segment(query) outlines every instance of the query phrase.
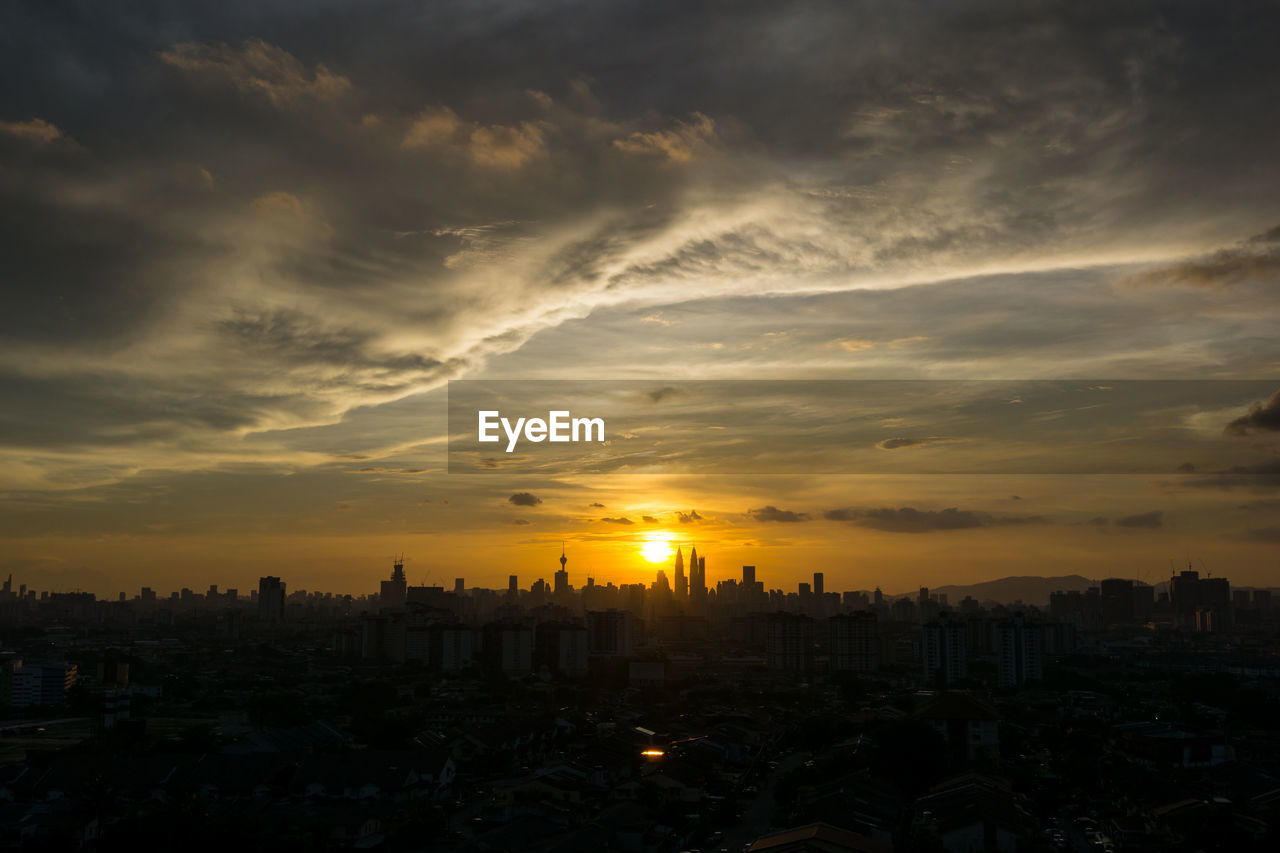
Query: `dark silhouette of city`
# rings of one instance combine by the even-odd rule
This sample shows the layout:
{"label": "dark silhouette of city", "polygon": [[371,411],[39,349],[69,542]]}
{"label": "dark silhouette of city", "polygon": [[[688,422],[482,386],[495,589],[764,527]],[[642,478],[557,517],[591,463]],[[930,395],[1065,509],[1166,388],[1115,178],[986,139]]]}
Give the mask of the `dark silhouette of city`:
{"label": "dark silhouette of city", "polygon": [[601,583],[572,571],[573,552],[547,556],[552,580],[511,577],[505,589],[408,585],[402,557],[361,597],[288,588],[286,577],[262,577],[256,590],[210,588],[101,600],[89,592],[41,592],[8,579],[0,592],[0,846],[22,850],[259,849],[735,851],[1026,850],[1270,850],[1280,795],[1280,730],[1277,726],[1277,611],[1269,589],[1240,589],[1189,568],[1154,586],[1128,579],[1068,579],[1045,600],[995,601],[930,592],[827,591],[823,571],[793,591],[767,588],[767,567],[743,566],[738,577],[706,586],[706,554],[681,549],[650,585]]}

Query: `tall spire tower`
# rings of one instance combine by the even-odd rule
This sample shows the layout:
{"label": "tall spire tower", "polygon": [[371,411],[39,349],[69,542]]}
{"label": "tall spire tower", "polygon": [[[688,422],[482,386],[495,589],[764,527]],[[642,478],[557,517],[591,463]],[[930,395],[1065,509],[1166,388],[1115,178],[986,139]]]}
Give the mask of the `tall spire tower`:
{"label": "tall spire tower", "polygon": [[559,559],[561,568],[555,573],[554,580],[554,592],[557,596],[569,593],[568,576],[566,567],[567,559],[564,548],[564,543],[562,540],[562,553]]}
{"label": "tall spire tower", "polygon": [[[674,592],[677,600],[682,600],[686,598],[688,594],[688,582],[685,575],[683,558],[678,548],[674,569]],[[696,558],[692,563],[696,566]]]}

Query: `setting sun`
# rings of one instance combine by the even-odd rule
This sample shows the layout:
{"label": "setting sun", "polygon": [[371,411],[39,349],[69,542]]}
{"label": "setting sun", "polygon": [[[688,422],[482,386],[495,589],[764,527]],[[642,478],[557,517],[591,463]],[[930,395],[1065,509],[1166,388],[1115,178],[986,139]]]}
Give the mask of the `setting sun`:
{"label": "setting sun", "polygon": [[673,551],[669,534],[652,534],[640,545],[640,553],[648,562],[655,563],[663,562],[672,558]]}

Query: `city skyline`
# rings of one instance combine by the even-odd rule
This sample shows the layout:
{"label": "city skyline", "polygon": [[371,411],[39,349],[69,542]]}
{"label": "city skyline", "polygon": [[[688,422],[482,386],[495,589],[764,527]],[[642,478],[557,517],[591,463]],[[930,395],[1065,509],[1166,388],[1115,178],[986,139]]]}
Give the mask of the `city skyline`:
{"label": "city skyline", "polygon": [[[527,575],[507,574],[504,583],[488,586],[462,575],[433,577],[429,572],[416,583],[404,569],[409,557],[403,554],[392,557],[391,585],[383,575],[373,579],[365,589],[318,589],[299,582],[291,586],[292,593],[386,603],[386,595],[398,586],[397,601],[403,603],[406,589],[415,588],[423,592],[527,594],[536,593],[552,599],[562,595],[579,596],[587,589],[638,589],[661,594],[676,603],[699,604],[715,598],[718,589],[745,589],[758,583],[761,593],[794,597],[834,595],[847,606],[853,594],[860,601],[871,593],[886,600],[915,599],[931,589],[927,586],[913,586],[895,591],[880,582],[860,587],[841,586],[838,579],[827,585],[828,570],[815,569],[807,577],[787,578],[790,588],[753,564],[744,564],[731,571],[714,572],[708,580],[705,551],[701,558],[690,543],[690,571],[686,575],[682,544],[666,560],[647,558],[652,574],[647,582],[641,574],[624,581],[586,569],[568,571],[568,553],[563,543],[557,570]],[[3,582],[2,598],[46,600],[50,594],[88,593],[103,601],[154,601],[216,599],[220,601],[257,601],[259,589],[247,575],[229,584],[221,577],[211,582],[177,588],[142,586],[139,592],[47,588],[10,572]],[[1214,572],[1203,563],[1178,566],[1171,562],[1165,577],[1125,577],[1110,575],[1104,577],[1023,575],[985,578],[962,584],[950,583],[932,589],[935,595],[943,590],[964,590],[998,586],[1037,587],[1037,591],[1026,596],[1028,606],[1042,606],[1051,592],[1046,583],[1066,581],[1072,590],[1082,582],[1095,586],[1117,581],[1148,588],[1167,596],[1180,575],[1205,573],[1211,579]],[[277,575],[258,577],[258,583],[287,584],[288,579]],[[1276,589],[1280,587],[1236,584],[1235,589]],[[1007,596],[977,600],[1008,603],[1012,600]],[[946,593],[938,600],[947,607]]]}

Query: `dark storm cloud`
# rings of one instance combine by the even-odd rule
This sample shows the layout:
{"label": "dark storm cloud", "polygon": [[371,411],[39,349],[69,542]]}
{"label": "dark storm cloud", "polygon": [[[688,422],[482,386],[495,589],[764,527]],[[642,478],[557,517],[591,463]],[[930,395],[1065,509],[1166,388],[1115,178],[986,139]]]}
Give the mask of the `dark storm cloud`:
{"label": "dark storm cloud", "polygon": [[1228,423],[1225,429],[1227,433],[1237,435],[1246,435],[1254,431],[1267,432],[1273,432],[1280,431],[1280,391],[1276,391],[1265,404],[1255,403],[1250,409],[1248,414],[1235,419]]}
{"label": "dark storm cloud", "polygon": [[542,503],[542,499],[531,493],[527,492],[520,492],[511,495],[508,499],[509,503],[516,506],[535,506]]}
{"label": "dark storm cloud", "polygon": [[959,530],[989,527],[1049,523],[1049,519],[1039,516],[997,516],[989,513],[958,509],[954,507],[937,510],[922,510],[910,507],[896,508],[848,508],[829,510],[822,516],[828,520],[850,522],[855,525],[888,532],[905,533],[925,533],[938,531]]}
{"label": "dark storm cloud", "polygon": [[1154,529],[1163,527],[1163,511],[1155,510],[1145,513],[1122,517],[1114,521],[1117,527]]}
{"label": "dark storm cloud", "polygon": [[768,505],[759,509],[748,510],[748,514],[758,522],[775,522],[788,523],[801,522],[810,520],[810,515],[806,513],[780,509],[772,505]]}

